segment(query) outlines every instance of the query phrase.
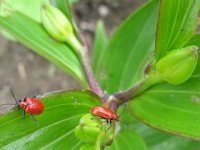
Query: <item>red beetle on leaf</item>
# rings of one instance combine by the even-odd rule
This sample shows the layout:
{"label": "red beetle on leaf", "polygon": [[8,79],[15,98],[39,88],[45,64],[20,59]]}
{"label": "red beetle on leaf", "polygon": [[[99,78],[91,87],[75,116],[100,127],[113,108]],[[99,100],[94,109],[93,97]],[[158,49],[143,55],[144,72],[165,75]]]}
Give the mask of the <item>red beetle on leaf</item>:
{"label": "red beetle on leaf", "polygon": [[35,97],[29,98],[24,98],[24,100],[18,99],[17,100],[12,90],[11,88],[10,91],[11,89],[11,93],[16,102],[15,104],[3,104],[0,106],[5,105],[16,105],[18,107],[23,109],[23,116],[25,116],[25,113],[28,113],[33,116],[34,115],[38,115],[42,113],[44,109],[44,105],[39,99]]}

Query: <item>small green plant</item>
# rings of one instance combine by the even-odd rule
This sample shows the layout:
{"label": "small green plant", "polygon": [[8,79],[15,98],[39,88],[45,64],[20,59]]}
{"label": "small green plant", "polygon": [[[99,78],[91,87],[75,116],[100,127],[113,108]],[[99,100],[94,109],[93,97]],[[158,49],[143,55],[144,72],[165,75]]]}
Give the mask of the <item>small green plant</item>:
{"label": "small green plant", "polygon": [[[45,108],[44,112],[36,117],[40,124],[35,124],[33,120],[29,117],[23,118],[18,111],[11,111],[0,116],[0,148],[5,149],[78,149],[82,150],[119,149],[153,150],[157,149],[186,150],[190,149],[195,150],[200,148],[200,143],[194,140],[200,140],[200,107],[199,103],[200,95],[200,68],[198,56],[200,43],[200,34],[195,33],[198,25],[198,13],[200,6],[200,0],[150,0],[126,19],[117,29],[109,39],[106,35],[104,26],[101,21],[97,23],[96,34],[92,51],[93,54],[91,59],[88,54],[89,50],[84,38],[75,23],[67,0],[47,0],[29,1],[27,6],[27,0],[5,0],[0,3],[0,24],[3,33],[26,46],[58,66],[69,74],[82,85],[83,89],[55,92],[39,96],[45,104]],[[122,121],[112,120],[110,124],[105,123],[97,116],[91,115],[90,110],[95,106],[101,106],[106,107],[118,115],[122,111],[124,105],[128,105],[124,113],[118,117]],[[186,138],[179,137],[174,135],[186,137]],[[25,9],[28,5],[30,9]],[[124,121],[128,125],[123,125]],[[164,131],[168,133],[160,132]]]}

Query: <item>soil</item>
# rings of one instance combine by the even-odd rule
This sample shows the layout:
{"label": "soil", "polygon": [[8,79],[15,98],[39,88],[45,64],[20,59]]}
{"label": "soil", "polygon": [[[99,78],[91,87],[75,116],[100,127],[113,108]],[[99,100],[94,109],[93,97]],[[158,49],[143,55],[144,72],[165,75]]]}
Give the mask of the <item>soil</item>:
{"label": "soil", "polygon": [[[10,92],[10,88],[12,88],[17,98],[23,98],[26,96],[40,95],[40,94],[52,91],[63,89],[67,89],[80,88],[79,84],[64,72],[46,60],[30,50],[26,48],[20,44],[5,40],[3,37],[0,37],[0,76],[0,104],[7,103],[14,103]],[[109,36],[119,24],[136,8],[147,0],[82,0],[74,6],[74,14],[81,30],[86,36],[89,43],[92,43],[95,27],[97,20],[102,19],[105,23],[106,28]],[[5,108],[0,107],[0,111]]]}

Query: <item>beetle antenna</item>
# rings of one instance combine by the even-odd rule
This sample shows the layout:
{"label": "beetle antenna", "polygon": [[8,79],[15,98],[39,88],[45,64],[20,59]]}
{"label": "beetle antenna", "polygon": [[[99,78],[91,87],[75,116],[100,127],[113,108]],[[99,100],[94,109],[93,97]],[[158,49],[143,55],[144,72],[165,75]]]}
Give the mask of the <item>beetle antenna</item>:
{"label": "beetle antenna", "polygon": [[11,94],[14,99],[16,102],[17,103],[18,103],[16,98],[12,89],[10,87]]}
{"label": "beetle antenna", "polygon": [[1,104],[0,106],[9,105],[16,105],[14,104]]}
{"label": "beetle antenna", "polygon": [[117,120],[122,123],[127,126],[128,126],[128,123],[119,119]]}

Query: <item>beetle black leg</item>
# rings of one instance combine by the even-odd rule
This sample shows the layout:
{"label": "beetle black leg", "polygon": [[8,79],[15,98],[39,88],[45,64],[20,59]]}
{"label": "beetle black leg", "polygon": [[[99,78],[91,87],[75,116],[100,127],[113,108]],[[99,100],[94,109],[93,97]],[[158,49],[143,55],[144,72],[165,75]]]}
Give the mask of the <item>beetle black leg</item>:
{"label": "beetle black leg", "polygon": [[[99,118],[93,117],[92,116],[91,120],[96,120],[94,119],[98,120]],[[100,118],[100,119],[101,119],[102,118]]]}
{"label": "beetle black leg", "polygon": [[106,123],[107,125],[107,120],[105,120],[104,119],[103,124]]}
{"label": "beetle black leg", "polygon": [[91,119],[91,120],[96,119],[98,119],[94,117],[92,118]]}
{"label": "beetle black leg", "polygon": [[107,119],[104,118],[92,117],[91,120],[96,119],[98,120],[99,118],[102,122],[102,120],[106,122]]}
{"label": "beetle black leg", "polygon": [[30,117],[34,120],[37,125],[39,125],[39,121],[37,120],[33,114],[30,114]]}
{"label": "beetle black leg", "polygon": [[17,106],[17,110],[21,109],[20,106]]}
{"label": "beetle black leg", "polygon": [[23,101],[26,101],[27,100],[26,96]]}
{"label": "beetle black leg", "polygon": [[102,130],[102,129],[107,123],[107,119],[102,118],[100,119],[103,119],[102,124],[100,129]]}
{"label": "beetle black leg", "polygon": [[112,124],[110,124],[110,125],[106,131],[108,131],[112,126]]}
{"label": "beetle black leg", "polygon": [[26,113],[24,109],[22,113],[23,117],[24,119],[25,117],[25,115]]}
{"label": "beetle black leg", "polygon": [[102,121],[102,125],[103,123],[104,125],[107,124],[107,120],[105,119],[103,119]]}
{"label": "beetle black leg", "polygon": [[33,114],[30,114],[31,118],[35,121],[37,122],[38,121]]}

